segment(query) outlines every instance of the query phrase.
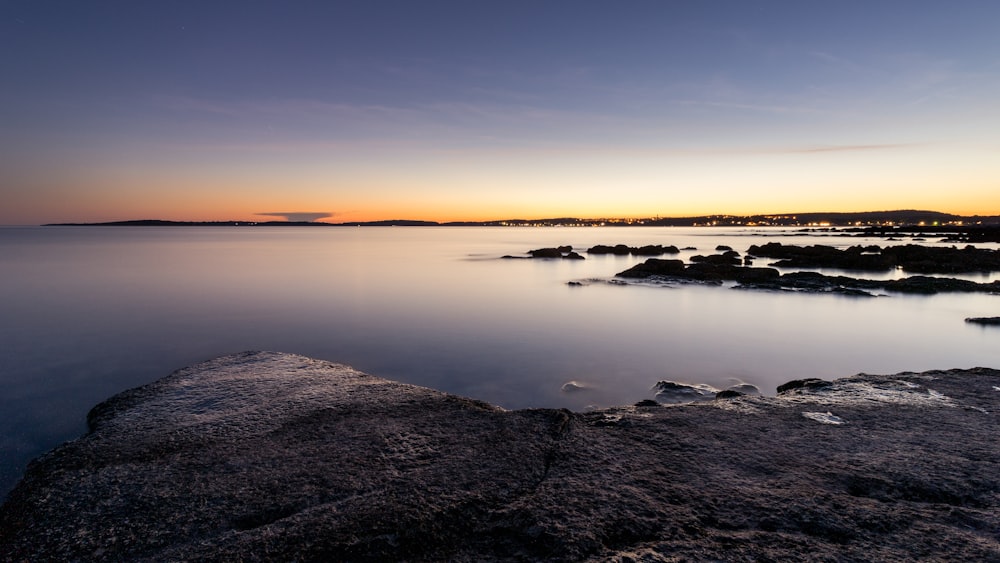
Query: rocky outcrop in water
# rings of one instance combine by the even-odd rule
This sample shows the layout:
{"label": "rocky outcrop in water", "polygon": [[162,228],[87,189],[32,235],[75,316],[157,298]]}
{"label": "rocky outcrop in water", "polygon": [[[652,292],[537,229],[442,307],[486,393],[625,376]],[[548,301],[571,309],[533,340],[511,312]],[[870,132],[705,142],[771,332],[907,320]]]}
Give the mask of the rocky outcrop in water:
{"label": "rocky outcrop in water", "polygon": [[776,268],[749,267],[704,261],[686,265],[680,260],[651,259],[616,274],[617,278],[660,282],[693,281],[716,283],[736,282],[739,289],[790,290],[818,293],[834,293],[853,296],[873,297],[875,291],[930,295],[938,293],[957,292],[1000,293],[1000,281],[984,283],[945,277],[913,276],[896,280],[872,280],[847,276],[833,276],[808,271],[780,274]]}
{"label": "rocky outcrop in water", "polygon": [[667,246],[657,245],[646,245],[639,247],[633,247],[623,244],[615,245],[596,245],[591,247],[587,250],[588,254],[592,254],[599,255],[603,254],[624,255],[647,256],[659,256],[665,254],[676,254],[681,251],[675,246],[671,245]]}
{"label": "rocky outcrop in water", "polygon": [[584,413],[550,409],[506,411],[484,403],[374,377],[340,365],[282,353],[246,353],[205,362],[112,398],[91,410],[88,434],[35,460],[0,510],[0,560],[116,560],[165,561],[224,560],[682,561],[686,560],[997,561],[1000,557],[1000,451],[997,447],[1000,371],[984,369],[855,376],[832,382],[791,386],[776,397],[737,396],[690,405],[660,406],[654,402]]}
{"label": "rocky outcrop in water", "polygon": [[923,274],[987,272],[1000,271],[1000,251],[969,246],[962,248],[932,247],[917,245],[890,246],[883,248],[876,245],[854,246],[844,249],[821,245],[804,246],[784,245],[775,241],[762,245],[752,245],[746,253],[754,256],[780,259],[771,266],[793,268],[832,268],[863,271],[887,271],[900,266],[904,271]]}
{"label": "rocky outcrop in water", "polygon": [[[527,258],[559,259],[583,260],[586,258],[574,251],[572,246],[568,246],[552,247],[529,250]],[[509,259],[526,258],[509,255],[504,255],[502,259]]]}
{"label": "rocky outcrop in water", "polygon": [[1000,317],[973,317],[971,318],[965,318],[966,322],[976,324],[987,326],[1000,326]]}

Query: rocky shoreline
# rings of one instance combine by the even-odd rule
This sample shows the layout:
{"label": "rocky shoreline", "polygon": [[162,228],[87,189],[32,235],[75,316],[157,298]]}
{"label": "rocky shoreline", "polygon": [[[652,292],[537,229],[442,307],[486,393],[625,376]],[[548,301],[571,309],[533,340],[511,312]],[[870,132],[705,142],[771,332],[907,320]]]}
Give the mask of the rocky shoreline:
{"label": "rocky shoreline", "polygon": [[[969,244],[964,247],[933,247],[910,244],[899,246],[857,245],[843,249],[824,245],[798,246],[772,242],[762,245],[751,245],[743,255],[729,247],[718,247],[715,254],[691,256],[688,264],[679,259],[664,259],[657,256],[681,253],[676,246],[651,245],[632,247],[623,244],[594,246],[586,250],[587,255],[645,256],[650,258],[616,274],[614,280],[619,283],[650,282],[656,283],[691,282],[718,284],[732,281],[737,289],[782,290],[816,293],[833,293],[862,297],[874,297],[881,292],[929,295],[948,292],[1000,294],[1000,281],[980,282],[932,274],[986,274],[1000,271],[1000,250],[977,248]],[[585,260],[584,256],[568,245],[530,250],[524,258],[508,255],[503,259],[528,258]],[[886,273],[896,269],[916,275],[890,280],[875,280],[845,275],[828,275],[812,270],[824,268],[852,272]],[[775,260],[766,267],[753,267],[754,262],[763,258]],[[573,280],[570,285],[583,285],[581,281]],[[782,273],[780,268],[797,270]]]}
{"label": "rocky shoreline", "polygon": [[477,401],[374,377],[344,366],[289,354],[254,352],[223,357],[178,371],[154,383],[119,394],[91,410],[88,434],[37,459],[0,509],[0,560],[382,560],[743,561],[1000,560],[1000,451],[997,447],[1000,371],[983,368],[789,382],[775,398],[734,393],[694,404],[666,406],[653,402],[583,413],[552,409],[508,411]]}

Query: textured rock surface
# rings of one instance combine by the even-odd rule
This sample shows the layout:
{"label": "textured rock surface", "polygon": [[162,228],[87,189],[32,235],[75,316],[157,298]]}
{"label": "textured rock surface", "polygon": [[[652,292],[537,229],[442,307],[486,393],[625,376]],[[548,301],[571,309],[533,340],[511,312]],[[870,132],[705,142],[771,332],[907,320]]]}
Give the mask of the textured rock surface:
{"label": "textured rock surface", "polygon": [[548,410],[503,411],[487,404],[369,376],[340,365],[279,353],[249,353],[221,358],[179,371],[150,385],[122,393],[92,410],[90,433],[36,460],[0,510],[0,559],[5,560],[511,560],[1000,560],[1000,450],[997,446],[1000,371],[982,369],[851,377],[826,385],[796,385],[777,397],[738,397],[693,405],[624,407],[589,413]]}

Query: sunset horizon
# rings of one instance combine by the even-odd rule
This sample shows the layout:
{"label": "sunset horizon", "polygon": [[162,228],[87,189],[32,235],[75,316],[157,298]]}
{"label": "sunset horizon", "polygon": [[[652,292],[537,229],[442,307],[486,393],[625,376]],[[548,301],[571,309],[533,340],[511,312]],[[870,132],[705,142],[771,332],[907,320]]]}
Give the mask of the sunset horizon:
{"label": "sunset horizon", "polygon": [[293,209],[330,213],[335,221],[371,221],[394,217],[436,221],[472,221],[511,217],[626,217],[926,208],[964,215],[1000,214],[1000,65],[993,23],[1000,17],[1000,6],[970,0],[953,9],[930,3],[881,2],[874,6],[817,6],[776,0],[760,3],[639,2],[617,10],[600,3],[507,3],[500,5],[388,2],[289,7],[281,4],[175,3],[168,5],[17,3],[0,20],[0,61],[8,79],[0,97],[0,224],[113,221],[149,217],[177,220],[253,220],[258,213]]}

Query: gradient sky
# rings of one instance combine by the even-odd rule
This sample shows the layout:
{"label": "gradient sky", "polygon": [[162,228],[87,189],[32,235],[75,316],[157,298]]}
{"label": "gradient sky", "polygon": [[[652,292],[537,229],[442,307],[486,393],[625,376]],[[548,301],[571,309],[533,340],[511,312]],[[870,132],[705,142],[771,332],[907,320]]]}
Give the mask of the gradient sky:
{"label": "gradient sky", "polygon": [[400,218],[433,220],[773,213],[918,208],[965,214],[1000,214],[1000,1],[814,1],[439,1],[187,2],[0,0],[0,224],[139,219],[246,220],[293,212],[329,214],[332,222]]}

